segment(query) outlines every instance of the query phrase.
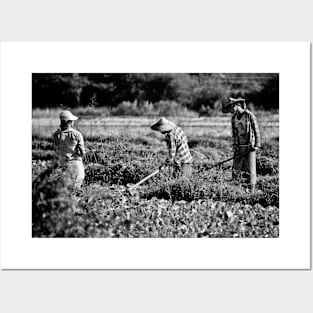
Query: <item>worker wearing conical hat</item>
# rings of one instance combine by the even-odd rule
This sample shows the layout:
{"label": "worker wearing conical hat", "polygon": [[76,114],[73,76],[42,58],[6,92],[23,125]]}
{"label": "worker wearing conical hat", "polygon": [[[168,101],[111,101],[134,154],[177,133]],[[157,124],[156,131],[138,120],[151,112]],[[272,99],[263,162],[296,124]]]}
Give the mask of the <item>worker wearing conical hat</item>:
{"label": "worker wearing conical hat", "polygon": [[[166,140],[169,154],[165,162],[165,165],[172,166],[173,170],[173,176],[176,177],[182,176],[188,178],[191,176],[192,170],[192,161],[193,161],[188,145],[187,139],[182,129],[172,122],[163,117],[160,120],[151,126],[152,130],[158,131],[165,135]],[[165,167],[161,166],[161,170]]]}
{"label": "worker wearing conical hat", "polygon": [[247,109],[245,99],[241,98],[229,98],[229,102],[223,110],[224,113],[230,112],[234,114],[231,119],[233,143],[234,156],[232,176],[233,180],[238,180],[239,176],[241,172],[248,172],[250,177],[251,192],[255,191],[256,181],[256,152],[260,147],[260,134],[257,121],[254,114]]}
{"label": "worker wearing conical hat", "polygon": [[60,127],[53,135],[54,148],[56,152],[58,160],[61,166],[61,167],[65,169],[66,178],[72,182],[74,187],[80,187],[85,177],[85,173],[82,159],[85,153],[84,142],[82,134],[78,131],[73,128],[74,123],[78,118],[69,111],[62,111],[60,114]]}

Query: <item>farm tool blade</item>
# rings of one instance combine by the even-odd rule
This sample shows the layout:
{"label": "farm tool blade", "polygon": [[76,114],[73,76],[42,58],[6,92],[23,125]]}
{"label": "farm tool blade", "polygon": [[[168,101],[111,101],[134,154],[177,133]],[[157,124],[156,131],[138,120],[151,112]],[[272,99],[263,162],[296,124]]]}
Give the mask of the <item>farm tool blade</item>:
{"label": "farm tool blade", "polygon": [[132,193],[132,189],[133,190],[146,181],[160,172],[160,170],[157,170],[155,171],[149,175],[144,178],[134,185],[128,188],[128,192],[131,193]]}

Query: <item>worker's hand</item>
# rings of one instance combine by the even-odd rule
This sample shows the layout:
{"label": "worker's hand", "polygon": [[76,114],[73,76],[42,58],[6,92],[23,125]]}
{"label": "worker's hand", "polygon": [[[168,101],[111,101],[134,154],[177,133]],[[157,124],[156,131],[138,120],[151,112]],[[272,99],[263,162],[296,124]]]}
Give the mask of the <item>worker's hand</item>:
{"label": "worker's hand", "polygon": [[255,147],[251,147],[251,151],[253,151],[258,152],[260,148],[261,147],[256,146]]}
{"label": "worker's hand", "polygon": [[174,165],[174,160],[172,159],[168,159],[168,157],[165,161],[164,165],[167,167],[170,167]]}
{"label": "worker's hand", "polygon": [[161,172],[165,170],[165,165],[161,165],[159,168],[160,173]]}

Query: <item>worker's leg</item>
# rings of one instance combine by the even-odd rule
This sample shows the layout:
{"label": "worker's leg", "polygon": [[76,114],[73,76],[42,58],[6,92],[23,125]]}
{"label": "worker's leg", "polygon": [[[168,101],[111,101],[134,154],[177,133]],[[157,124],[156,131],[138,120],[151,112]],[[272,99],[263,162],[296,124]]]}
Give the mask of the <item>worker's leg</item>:
{"label": "worker's leg", "polygon": [[181,169],[181,173],[182,177],[187,178],[185,179],[190,179],[192,175],[192,164],[190,163],[184,163],[183,165],[182,163]]}
{"label": "worker's leg", "polygon": [[238,181],[242,175],[242,173],[244,178],[244,174],[245,172],[249,173],[249,159],[248,155],[250,147],[246,146],[239,146],[235,151],[233,165],[232,175],[232,179]]}
{"label": "worker's leg", "polygon": [[242,167],[243,163],[243,159],[240,155],[240,153],[239,149],[235,151],[234,156],[232,171],[232,180],[238,181],[240,176],[240,174]]}
{"label": "worker's leg", "polygon": [[171,178],[175,178],[175,179],[179,177],[180,175],[181,170],[181,166],[175,163],[174,163],[172,167],[170,169],[170,176]]}
{"label": "worker's leg", "polygon": [[249,154],[249,168],[250,180],[250,184],[251,192],[253,192],[255,191],[256,183],[256,152],[254,151],[250,151]]}
{"label": "worker's leg", "polygon": [[249,157],[249,151],[245,151],[247,152],[247,154],[243,156],[241,172],[242,172],[242,182],[249,184],[250,174]]}
{"label": "worker's leg", "polygon": [[74,188],[78,188],[81,186],[85,176],[85,173],[83,163],[82,161],[74,160],[73,161],[69,161],[68,164],[67,172],[71,179],[73,184]]}

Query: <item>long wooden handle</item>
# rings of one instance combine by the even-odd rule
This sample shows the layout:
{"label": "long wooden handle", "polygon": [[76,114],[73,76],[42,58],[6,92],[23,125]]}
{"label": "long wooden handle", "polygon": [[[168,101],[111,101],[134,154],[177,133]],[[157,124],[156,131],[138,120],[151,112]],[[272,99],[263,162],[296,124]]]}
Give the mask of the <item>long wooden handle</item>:
{"label": "long wooden handle", "polygon": [[152,173],[146,177],[144,178],[133,186],[128,189],[129,190],[130,190],[140,185],[144,182],[158,173],[159,173],[159,170],[156,170],[156,171]]}

